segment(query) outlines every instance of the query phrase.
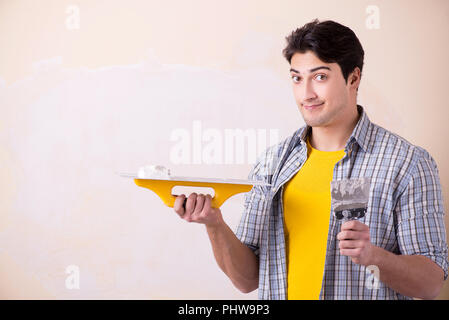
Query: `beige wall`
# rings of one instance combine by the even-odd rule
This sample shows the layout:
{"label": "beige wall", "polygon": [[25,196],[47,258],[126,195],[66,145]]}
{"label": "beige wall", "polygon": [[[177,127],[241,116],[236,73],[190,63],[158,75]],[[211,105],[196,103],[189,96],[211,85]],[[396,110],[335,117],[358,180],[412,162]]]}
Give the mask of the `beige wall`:
{"label": "beige wall", "polygon": [[[167,165],[176,175],[245,178],[252,161],[211,164],[203,156],[198,163],[176,163],[173,153],[177,143],[170,138],[186,132],[192,143],[203,143],[203,153],[208,142],[196,139],[194,127],[200,125],[204,133],[226,138],[226,130],[243,129],[269,136],[270,128],[276,139],[281,139],[303,124],[290,90],[288,67],[281,54],[285,36],[295,28],[315,18],[335,20],[352,27],[367,52],[359,99],[373,121],[427,149],[438,163],[447,213],[449,190],[449,148],[446,140],[449,136],[447,96],[449,4],[446,0],[416,1],[272,1],[136,1],[0,0],[0,298],[55,298],[60,299],[95,298],[254,299],[258,294],[241,295],[217,267],[203,226],[184,224],[150,191],[136,187],[132,181],[116,176],[115,171],[132,171],[149,162]],[[243,194],[226,201],[222,208],[227,222],[235,229],[242,209]],[[80,289],[68,289],[66,268],[71,265],[79,266]],[[369,29],[372,13],[366,11],[369,4],[379,8],[379,29]],[[449,299],[448,282],[439,298]]]}

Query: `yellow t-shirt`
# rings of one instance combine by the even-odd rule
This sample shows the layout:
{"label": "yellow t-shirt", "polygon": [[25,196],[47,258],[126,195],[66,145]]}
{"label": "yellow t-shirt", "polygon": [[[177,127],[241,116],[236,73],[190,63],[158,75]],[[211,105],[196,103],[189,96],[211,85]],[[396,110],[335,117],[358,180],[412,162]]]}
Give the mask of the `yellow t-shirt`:
{"label": "yellow t-shirt", "polygon": [[283,196],[284,226],[286,245],[288,287],[287,292],[288,299],[301,299],[314,300],[319,298],[323,276],[331,203],[330,186],[333,176],[333,170],[335,165],[345,154],[344,150],[332,152],[320,151],[311,147],[307,139],[308,157],[302,168],[285,186]]}

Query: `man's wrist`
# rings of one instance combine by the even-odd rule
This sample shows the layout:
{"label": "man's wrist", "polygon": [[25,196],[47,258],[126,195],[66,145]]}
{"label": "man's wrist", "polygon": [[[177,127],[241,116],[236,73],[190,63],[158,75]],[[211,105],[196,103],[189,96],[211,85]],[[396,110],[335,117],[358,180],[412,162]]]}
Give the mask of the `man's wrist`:
{"label": "man's wrist", "polygon": [[207,231],[210,232],[214,233],[220,230],[225,224],[224,220],[222,219],[218,219],[217,221],[213,223],[205,224]]}
{"label": "man's wrist", "polygon": [[385,259],[387,259],[391,258],[392,253],[380,247],[373,245],[372,253],[369,265],[374,265],[378,267],[379,268],[381,268],[384,264]]}

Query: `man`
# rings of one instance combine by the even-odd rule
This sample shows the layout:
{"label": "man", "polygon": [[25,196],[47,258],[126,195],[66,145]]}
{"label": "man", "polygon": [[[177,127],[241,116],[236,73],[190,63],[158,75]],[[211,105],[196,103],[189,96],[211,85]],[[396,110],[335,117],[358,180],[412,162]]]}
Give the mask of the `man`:
{"label": "man", "polygon": [[[256,186],[245,196],[245,209],[236,234],[225,224],[219,208],[211,208],[211,196],[191,194],[183,207],[185,195],[178,196],[173,209],[186,221],[205,224],[217,263],[241,292],[250,292],[259,288],[259,299],[408,299],[412,297],[430,299],[438,295],[447,276],[447,259],[448,255],[442,198],[437,166],[427,151],[370,122],[364,108],[357,104],[357,93],[362,73],[364,52],[358,39],[351,29],[332,21],[320,22],[316,20],[298,29],[287,37],[287,45],[283,52],[290,65],[294,97],[306,124],[287,139],[269,148],[260,156],[248,178],[268,182],[271,186]],[[361,179],[369,181],[369,195],[366,201],[366,212],[358,220],[342,221],[337,219],[332,207],[331,184],[353,182]]]}

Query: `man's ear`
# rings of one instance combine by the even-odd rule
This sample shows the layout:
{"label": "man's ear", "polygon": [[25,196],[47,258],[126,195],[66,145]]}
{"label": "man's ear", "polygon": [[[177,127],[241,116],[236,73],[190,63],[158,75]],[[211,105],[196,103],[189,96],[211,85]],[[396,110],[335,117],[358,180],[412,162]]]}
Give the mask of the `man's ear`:
{"label": "man's ear", "polygon": [[355,85],[357,88],[357,90],[360,82],[361,73],[359,68],[357,66],[351,73],[349,76],[349,81],[351,86]]}

